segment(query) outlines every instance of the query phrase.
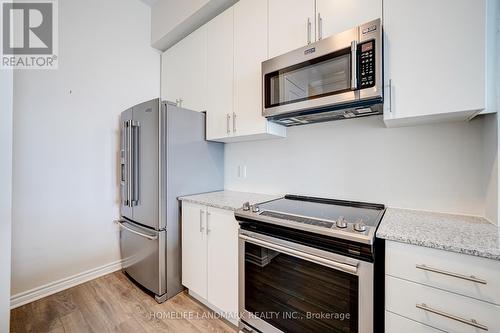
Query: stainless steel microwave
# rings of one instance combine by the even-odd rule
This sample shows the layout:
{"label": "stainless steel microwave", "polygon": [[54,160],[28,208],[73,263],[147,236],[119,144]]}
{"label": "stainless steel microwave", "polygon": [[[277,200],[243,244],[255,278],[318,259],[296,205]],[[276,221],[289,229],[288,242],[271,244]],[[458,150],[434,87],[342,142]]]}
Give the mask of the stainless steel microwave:
{"label": "stainless steel microwave", "polygon": [[372,21],[268,60],[262,63],[263,115],[269,120],[287,126],[293,126],[316,122],[335,120],[378,114],[383,113],[383,75],[382,29],[380,18]]}

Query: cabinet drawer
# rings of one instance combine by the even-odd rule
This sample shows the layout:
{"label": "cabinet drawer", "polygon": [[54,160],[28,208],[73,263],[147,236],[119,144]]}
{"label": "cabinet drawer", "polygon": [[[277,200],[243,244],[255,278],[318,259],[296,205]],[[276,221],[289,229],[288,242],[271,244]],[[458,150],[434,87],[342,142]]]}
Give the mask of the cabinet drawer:
{"label": "cabinet drawer", "polygon": [[459,295],[390,276],[386,276],[386,310],[419,322],[448,332],[465,333],[492,332],[500,332],[500,306]]}
{"label": "cabinet drawer", "polygon": [[498,277],[500,273],[500,262],[483,258],[411,245],[394,242],[386,242],[386,274],[471,297],[500,305],[500,281]]}
{"label": "cabinet drawer", "polygon": [[408,333],[442,333],[442,331],[403,317],[387,311],[385,313],[385,333],[399,333],[403,332]]}

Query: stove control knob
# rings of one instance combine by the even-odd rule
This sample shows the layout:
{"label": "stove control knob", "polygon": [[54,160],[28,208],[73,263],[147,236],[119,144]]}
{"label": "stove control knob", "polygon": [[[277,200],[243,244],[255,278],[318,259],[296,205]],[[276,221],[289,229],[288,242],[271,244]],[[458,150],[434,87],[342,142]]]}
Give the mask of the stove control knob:
{"label": "stove control knob", "polygon": [[243,202],[243,207],[241,208],[245,211],[249,211],[250,210],[250,206],[249,202],[245,202],[244,204]]}
{"label": "stove control knob", "polygon": [[253,205],[252,207],[252,211],[253,213],[257,213],[261,210],[260,209],[258,205]]}
{"label": "stove control knob", "polygon": [[343,217],[339,217],[337,221],[336,220],[336,225],[338,228],[342,228],[342,229],[347,227],[347,222]]}
{"label": "stove control knob", "polygon": [[358,232],[362,232],[366,231],[366,226],[362,221],[358,221],[358,222],[354,224],[354,230]]}

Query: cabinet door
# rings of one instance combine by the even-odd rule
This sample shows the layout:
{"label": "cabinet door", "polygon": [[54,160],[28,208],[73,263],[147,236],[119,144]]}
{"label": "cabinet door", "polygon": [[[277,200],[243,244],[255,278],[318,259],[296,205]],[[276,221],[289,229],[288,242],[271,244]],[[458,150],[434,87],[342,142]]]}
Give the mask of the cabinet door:
{"label": "cabinet door", "polygon": [[189,289],[204,298],[207,298],[207,250],[206,223],[206,207],[184,201],[182,203],[182,284]]}
{"label": "cabinet door", "polygon": [[162,67],[163,71],[162,76],[162,94],[166,99],[174,102],[179,99],[182,99],[182,107],[193,110],[200,111],[206,111],[206,25],[198,29],[169,49],[164,53]]}
{"label": "cabinet door", "polygon": [[385,333],[399,333],[403,332],[408,333],[443,333],[443,331],[435,329],[431,327],[409,319],[400,316],[390,312],[386,311],[385,314]]}
{"label": "cabinet door", "polygon": [[[272,58],[303,46],[307,45],[309,39],[314,43],[315,37],[315,0],[269,0],[269,57]],[[310,32],[310,38],[308,35],[308,19],[311,25]]]}
{"label": "cabinet door", "polygon": [[262,96],[261,73],[261,63],[267,59],[268,42],[267,35],[267,0],[241,0],[234,5],[234,25],[235,43],[234,47],[235,95],[235,114],[236,118],[231,121],[232,130],[236,136],[248,135],[262,133],[266,131],[266,121],[262,114]]}
{"label": "cabinet door", "polygon": [[321,36],[323,38],[339,33],[374,19],[382,18],[382,0],[317,0],[317,15],[316,19],[318,40]]}
{"label": "cabinet door", "polygon": [[233,211],[211,208],[209,206],[207,219],[208,243],[208,301],[224,312],[236,313],[238,310],[238,224],[235,219]]}
{"label": "cabinet door", "polygon": [[174,84],[174,82],[180,80],[181,74],[177,63],[180,56],[177,54],[181,51],[178,45],[175,45],[169,49],[162,54],[161,75],[161,99],[170,101],[174,102],[179,99],[182,93],[180,87],[182,86],[179,84]]}
{"label": "cabinet door", "polygon": [[233,46],[233,6],[221,14],[216,17],[207,24],[207,139],[210,140],[223,138],[231,134],[230,123],[227,118],[228,116],[232,117],[233,111],[233,96],[234,78],[233,61],[234,57]]}
{"label": "cabinet door", "polygon": [[443,119],[457,113],[464,114],[463,119],[474,112],[485,108],[485,58],[485,26],[486,0],[384,0],[384,16],[385,90],[384,117],[386,121],[416,117],[442,115]]}

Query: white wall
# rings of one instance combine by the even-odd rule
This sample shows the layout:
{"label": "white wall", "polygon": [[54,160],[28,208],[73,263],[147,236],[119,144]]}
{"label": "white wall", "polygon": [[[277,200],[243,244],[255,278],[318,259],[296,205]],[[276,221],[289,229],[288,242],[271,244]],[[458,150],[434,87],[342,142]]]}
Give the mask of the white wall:
{"label": "white wall", "polygon": [[[488,126],[486,126],[483,133],[484,137],[485,163],[485,178],[486,200],[486,217],[500,226],[499,218],[500,212],[499,201],[500,185],[499,181],[500,171],[500,166],[498,161],[498,157],[500,152],[500,137],[497,129],[500,127],[500,118],[498,114],[493,115],[488,115],[491,119]],[[496,56],[496,108],[500,113],[500,57]],[[500,55],[500,6],[497,2],[496,13],[497,20],[496,25],[496,55]]]}
{"label": "white wall", "polygon": [[485,116],[483,132],[483,153],[484,171],[485,205],[485,216],[491,221],[498,224],[499,204],[499,173],[498,154],[499,150],[498,125],[499,118],[497,114],[490,114]]}
{"label": "white wall", "polygon": [[10,303],[11,253],[11,222],[12,200],[12,118],[13,80],[12,71],[0,70],[0,333],[5,333],[9,331]]}
{"label": "white wall", "polygon": [[59,0],[59,69],[54,71],[17,71],[14,78],[14,138],[12,295],[119,260],[118,232],[113,222],[119,215],[118,170],[119,126],[119,113],[127,107],[159,96],[160,80],[160,54],[150,47],[150,7],[137,0]]}
{"label": "white wall", "polygon": [[[486,117],[482,117],[469,122],[452,123],[400,128],[385,128],[380,117],[368,117],[359,119],[347,120],[288,128],[287,138],[269,141],[249,142],[226,144],[225,157],[226,178],[225,185],[226,189],[268,193],[291,193],[383,203],[388,206],[470,214],[485,215],[485,198],[483,168],[482,131]],[[238,165],[247,165],[247,179],[238,178]]]}

